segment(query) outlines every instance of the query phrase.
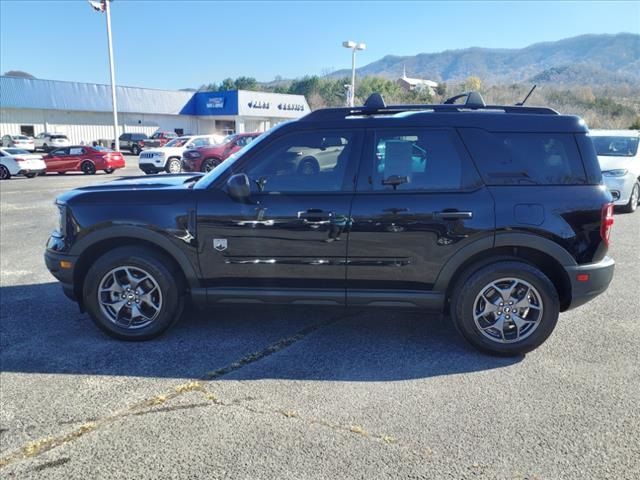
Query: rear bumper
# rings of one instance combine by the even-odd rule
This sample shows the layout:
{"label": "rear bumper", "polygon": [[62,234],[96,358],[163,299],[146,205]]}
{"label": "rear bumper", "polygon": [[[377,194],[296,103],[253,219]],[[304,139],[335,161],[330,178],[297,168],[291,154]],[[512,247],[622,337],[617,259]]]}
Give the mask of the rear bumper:
{"label": "rear bumper", "polygon": [[[605,291],[608,287],[613,277],[615,267],[615,263],[613,259],[609,257],[605,257],[602,261],[596,263],[588,264],[572,267],[565,267],[571,283],[572,297],[568,309],[576,308],[588,302]],[[582,276],[583,280],[578,280],[579,276]]]}
{"label": "rear bumper", "polygon": [[[74,269],[78,257],[76,256],[64,254],[47,249],[44,254],[45,264],[50,273],[60,282],[64,293],[70,299],[74,301],[78,301],[74,291],[73,276],[74,278]],[[66,261],[71,263],[71,268],[62,268],[61,261]]]}

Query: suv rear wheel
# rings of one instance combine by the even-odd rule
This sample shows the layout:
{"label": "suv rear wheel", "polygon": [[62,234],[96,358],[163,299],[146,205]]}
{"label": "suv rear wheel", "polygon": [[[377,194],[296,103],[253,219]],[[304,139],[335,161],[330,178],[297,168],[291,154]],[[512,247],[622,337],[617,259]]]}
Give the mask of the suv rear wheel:
{"label": "suv rear wheel", "polygon": [[451,313],[455,326],[465,339],[478,349],[489,353],[501,355],[515,355],[527,353],[541,345],[550,335],[555,327],[559,314],[559,299],[555,287],[548,277],[538,269],[528,264],[515,261],[500,261],[485,266],[465,277],[456,286],[452,295]]}
{"label": "suv rear wheel", "polygon": [[171,268],[172,262],[164,256],[148,249],[137,247],[120,247],[104,254],[94,264],[87,273],[84,284],[83,300],[87,310],[98,327],[111,336],[125,340],[147,340],[158,336],[180,319],[183,307],[183,288],[176,279],[180,278],[178,272]]}
{"label": "suv rear wheel", "polygon": [[136,156],[139,155],[140,151],[140,147],[136,144],[134,144],[131,148],[131,153]]}

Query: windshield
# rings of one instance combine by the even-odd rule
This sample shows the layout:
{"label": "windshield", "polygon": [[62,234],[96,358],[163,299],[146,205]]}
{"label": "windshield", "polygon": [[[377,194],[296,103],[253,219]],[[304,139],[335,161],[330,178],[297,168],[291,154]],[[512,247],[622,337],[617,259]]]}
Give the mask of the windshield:
{"label": "windshield", "polygon": [[30,139],[26,136],[20,135],[19,135],[12,137],[16,140],[28,140]]}
{"label": "windshield", "polygon": [[232,167],[234,163],[246,153],[251,150],[257,147],[269,136],[276,132],[281,128],[292,122],[283,122],[265,132],[246,145],[241,149],[234,153],[210,171],[204,176],[203,175],[193,187],[197,189],[207,189],[223,172]]}
{"label": "windshield", "polygon": [[611,136],[591,136],[592,140],[598,156],[605,156],[631,157],[636,155],[638,149],[639,137]]}
{"label": "windshield", "polygon": [[237,134],[227,135],[222,141],[221,144],[226,144],[234,140],[237,136]]}
{"label": "windshield", "polygon": [[13,148],[7,148],[3,150],[10,155],[23,154],[29,154],[30,152],[26,151],[28,150]]}
{"label": "windshield", "polygon": [[180,138],[176,138],[165,144],[166,147],[181,147],[185,145],[190,139],[190,137],[178,137]]}
{"label": "windshield", "polygon": [[53,139],[68,139],[66,135],[51,135],[50,138]]}

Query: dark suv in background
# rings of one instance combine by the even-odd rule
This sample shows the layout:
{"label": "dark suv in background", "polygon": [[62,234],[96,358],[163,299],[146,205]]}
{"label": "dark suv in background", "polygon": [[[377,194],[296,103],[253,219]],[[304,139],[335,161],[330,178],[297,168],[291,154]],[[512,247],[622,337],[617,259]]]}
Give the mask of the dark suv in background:
{"label": "dark suv in background", "polygon": [[[420,308],[448,312],[461,335],[480,350],[501,354],[521,354],[542,345],[554,329],[560,312],[584,304],[605,290],[611,280],[615,263],[607,255],[612,219],[611,196],[604,187],[594,148],[583,120],[544,107],[486,106],[478,94],[467,94],[465,104],[387,106],[376,93],[361,107],[317,110],[294,122],[279,125],[206,175],[194,174],[132,179],[85,187],[59,196],[60,228],[50,236],[45,256],[48,267],[69,297],[76,300],[105,332],[122,339],[139,340],[156,337],[179,319],[185,299],[208,306],[231,302],[248,303],[404,308]],[[300,168],[300,158],[323,153],[317,168]]]}
{"label": "dark suv in background", "polygon": [[145,141],[149,142],[148,141],[148,136],[143,133],[123,133],[119,138],[119,145],[121,151],[128,151],[134,155],[138,155],[145,146]]}

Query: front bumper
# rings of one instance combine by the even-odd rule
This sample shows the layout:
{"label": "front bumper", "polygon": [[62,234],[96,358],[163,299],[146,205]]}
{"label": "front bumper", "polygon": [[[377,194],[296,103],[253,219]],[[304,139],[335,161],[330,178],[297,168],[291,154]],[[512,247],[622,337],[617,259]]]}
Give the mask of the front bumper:
{"label": "front bumper", "polygon": [[599,262],[571,267],[565,267],[571,283],[571,303],[567,309],[575,308],[588,302],[605,291],[608,287],[613,277],[615,265],[614,259],[606,257]]}
{"label": "front bumper", "polygon": [[614,205],[619,206],[626,205],[629,201],[633,187],[635,183],[636,179],[633,175],[629,173],[623,176],[617,177],[603,176],[604,183],[612,195]]}
{"label": "front bumper", "polygon": [[[74,301],[78,301],[74,291],[74,270],[78,257],[76,256],[58,252],[51,249],[59,239],[53,236],[49,239],[44,256],[46,266],[49,271],[61,284],[64,294],[70,299]],[[61,262],[69,262],[71,268],[63,268]]]}

